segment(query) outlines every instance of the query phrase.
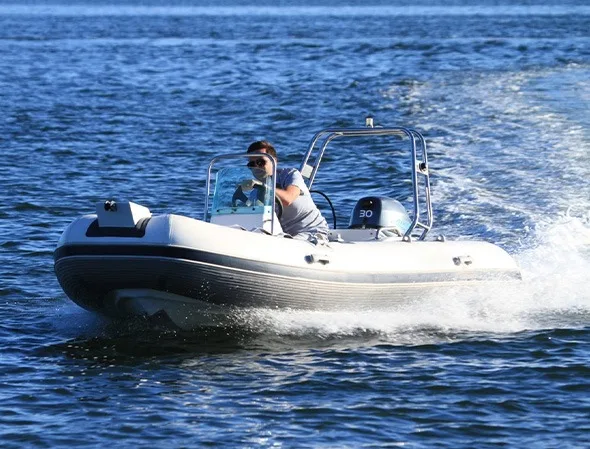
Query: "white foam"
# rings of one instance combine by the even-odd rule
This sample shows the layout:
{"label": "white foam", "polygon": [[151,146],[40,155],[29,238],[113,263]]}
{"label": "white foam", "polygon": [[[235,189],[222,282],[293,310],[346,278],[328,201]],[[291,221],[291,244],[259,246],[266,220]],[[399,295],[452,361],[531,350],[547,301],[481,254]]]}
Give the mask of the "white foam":
{"label": "white foam", "polygon": [[536,227],[534,239],[537,244],[519,254],[518,260],[523,270],[528,287],[537,308],[562,309],[569,309],[578,307],[583,310],[590,311],[590,291],[589,287],[590,273],[590,229],[587,216],[573,217],[569,213],[556,218],[554,222],[542,223]]}

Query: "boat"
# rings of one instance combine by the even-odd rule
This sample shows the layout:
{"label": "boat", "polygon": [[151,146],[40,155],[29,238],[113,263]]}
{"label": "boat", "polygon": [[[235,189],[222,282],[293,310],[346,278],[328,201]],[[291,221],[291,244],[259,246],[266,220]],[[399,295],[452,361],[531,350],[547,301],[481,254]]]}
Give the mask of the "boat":
{"label": "boat", "polygon": [[[244,163],[252,154],[227,154],[214,157],[207,168],[204,215],[198,218],[168,213],[153,213],[146,207],[127,200],[107,200],[96,203],[95,213],[76,218],[63,232],[54,253],[55,274],[66,295],[79,306],[105,315],[124,319],[136,317],[163,317],[181,328],[225,325],[241,312],[259,309],[343,311],[369,311],[390,310],[399,305],[450,289],[462,289],[489,284],[518,282],[522,276],[515,261],[503,248],[484,241],[463,240],[451,241],[442,236],[426,239],[433,225],[428,156],[425,137],[413,128],[375,126],[372,117],[367,117],[364,127],[323,129],[312,137],[299,169],[311,193],[323,160],[335,139],[385,139],[396,147],[392,156],[408,163],[410,199],[407,207],[391,196],[371,194],[358,197],[345,226],[337,226],[334,205],[326,192],[317,192],[329,202],[333,220],[328,238],[301,240],[285,235],[280,226],[281,204],[275,197],[276,160],[269,155],[274,172],[257,191],[254,199],[242,198],[235,186],[253,175]],[[370,150],[364,147],[355,157],[362,158]]]}

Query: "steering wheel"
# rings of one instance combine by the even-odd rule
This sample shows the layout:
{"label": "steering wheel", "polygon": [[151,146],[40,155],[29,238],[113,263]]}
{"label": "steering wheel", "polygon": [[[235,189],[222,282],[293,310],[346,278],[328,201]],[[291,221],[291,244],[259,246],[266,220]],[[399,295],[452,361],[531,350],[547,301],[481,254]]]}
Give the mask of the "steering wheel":
{"label": "steering wheel", "polygon": [[[234,207],[245,206],[249,206],[250,204],[249,198],[245,194],[240,186],[238,186],[232,197],[232,204]],[[267,186],[264,184],[257,184],[253,186],[257,191],[257,199],[263,203],[266,195]],[[282,217],[283,211],[283,206],[275,191],[275,213],[279,219]]]}

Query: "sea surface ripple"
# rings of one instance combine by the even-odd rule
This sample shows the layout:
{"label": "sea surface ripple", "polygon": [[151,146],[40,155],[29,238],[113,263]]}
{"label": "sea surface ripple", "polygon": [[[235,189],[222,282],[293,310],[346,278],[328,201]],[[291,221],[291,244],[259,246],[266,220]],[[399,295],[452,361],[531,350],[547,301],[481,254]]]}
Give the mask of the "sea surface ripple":
{"label": "sea surface ripple", "polygon": [[[582,0],[518,2],[484,0],[339,2],[197,1],[36,1],[18,4],[0,0],[0,302],[0,446],[7,449],[61,447],[283,447],[295,448],[426,447],[588,447],[590,431],[590,182],[590,7]],[[155,211],[202,217],[207,162],[217,153],[242,152],[251,141],[266,138],[277,145],[282,164],[296,166],[315,131],[332,126],[362,126],[368,113],[380,124],[411,126],[424,132],[429,146],[436,235],[492,241],[508,250],[523,268],[521,286],[442,295],[390,311],[359,314],[258,310],[243,314],[235,328],[186,332],[138,323],[114,322],[78,308],[61,291],[53,271],[53,251],[64,227],[77,216],[93,212],[95,202],[112,198],[133,200]],[[317,186],[337,202],[339,222],[346,222],[355,200],[369,191],[408,200],[402,162],[384,158],[380,151],[367,155],[361,149],[336,146],[322,167]]]}

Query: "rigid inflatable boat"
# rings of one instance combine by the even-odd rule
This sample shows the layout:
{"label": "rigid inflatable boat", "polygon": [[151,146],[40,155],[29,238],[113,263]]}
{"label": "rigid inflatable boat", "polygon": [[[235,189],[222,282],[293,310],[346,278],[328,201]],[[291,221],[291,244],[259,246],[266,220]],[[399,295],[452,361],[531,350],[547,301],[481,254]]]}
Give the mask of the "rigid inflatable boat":
{"label": "rigid inflatable boat", "polygon": [[[442,235],[432,240],[425,239],[433,224],[427,152],[424,137],[415,129],[374,127],[369,117],[365,127],[328,129],[318,132],[311,141],[299,168],[310,191],[331,141],[345,138],[386,138],[406,147],[412,194],[407,207],[390,197],[375,194],[358,198],[346,226],[336,227],[336,214],[328,195],[322,193],[332,208],[334,221],[328,237],[306,240],[291,238],[283,233],[280,224],[281,205],[274,197],[276,162],[271,156],[273,174],[257,191],[254,198],[238,194],[237,184],[253,175],[246,165],[248,154],[230,154],[214,157],[208,168],[203,219],[171,214],[154,214],[147,208],[129,201],[105,201],[96,204],[96,213],[79,217],[64,230],[54,254],[55,271],[61,287],[70,299],[82,307],[116,317],[143,316],[165,316],[184,329],[204,325],[225,324],[236,312],[254,308],[354,311],[391,309],[400,304],[451,288],[467,288],[485,283],[511,282],[520,279],[519,268],[508,253],[493,244],[479,241],[447,241]],[[362,158],[370,149],[364,149],[354,157]],[[399,149],[394,149],[393,157],[401,158]]]}

